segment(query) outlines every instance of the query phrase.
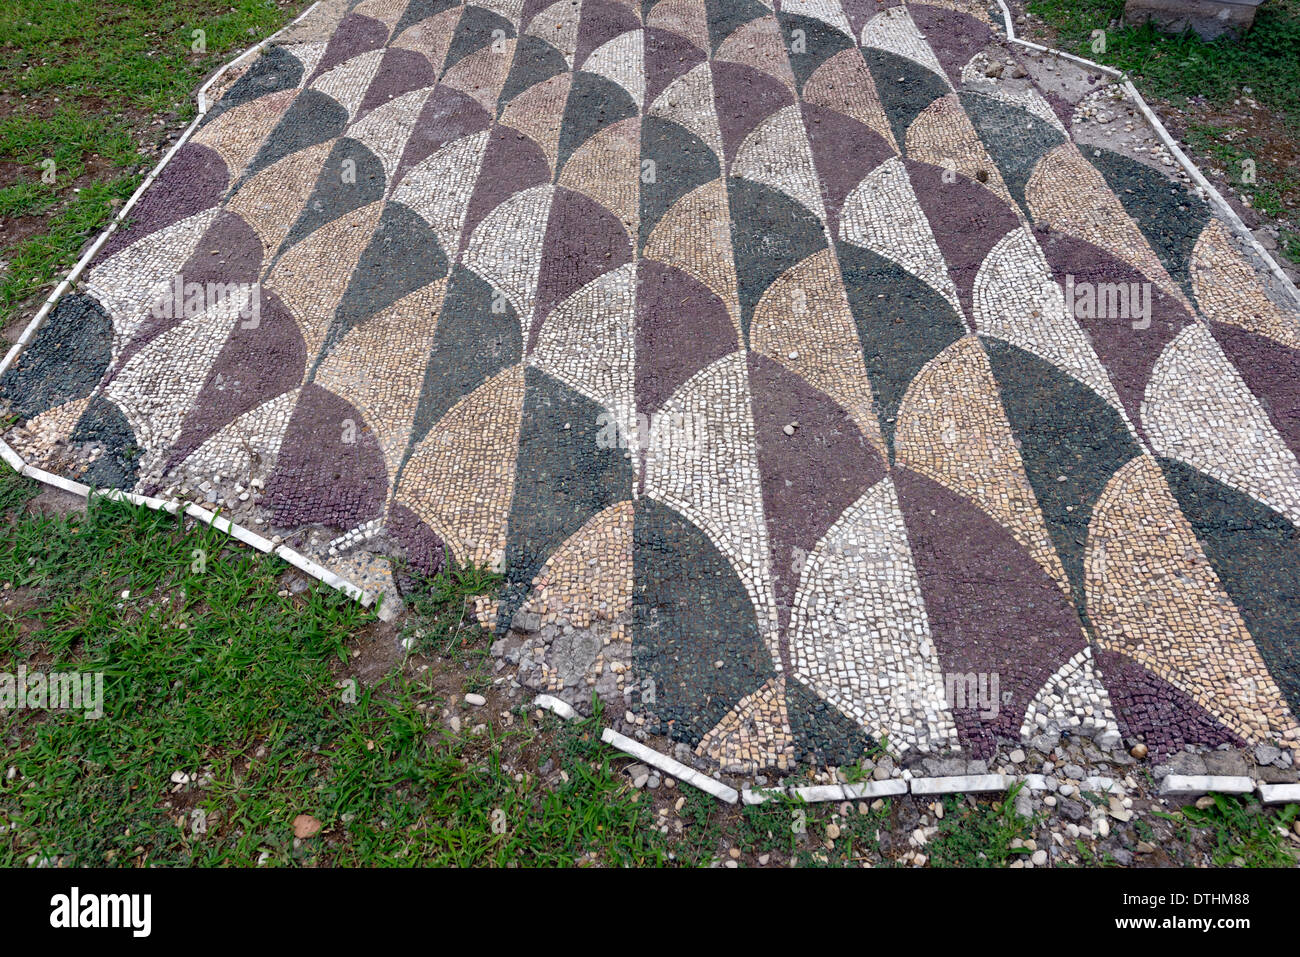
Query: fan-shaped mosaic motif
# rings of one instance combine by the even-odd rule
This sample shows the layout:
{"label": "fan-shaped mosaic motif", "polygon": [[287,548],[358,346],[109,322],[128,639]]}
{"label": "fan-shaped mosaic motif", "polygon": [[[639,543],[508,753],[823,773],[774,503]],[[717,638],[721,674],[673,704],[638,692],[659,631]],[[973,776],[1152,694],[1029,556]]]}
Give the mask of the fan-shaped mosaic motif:
{"label": "fan-shaped mosaic motif", "polygon": [[586,708],[596,693],[621,726],[670,738],[709,765],[739,774],[852,761],[877,740],[896,753],[960,748],[974,756],[1045,727],[1144,738],[1159,750],[1225,741],[1300,744],[1300,315],[1265,282],[1210,207],[1150,164],[1074,143],[1062,94],[986,77],[972,58],[1009,55],[979,2],[863,4],[857,0],[582,0],[464,3],[441,0],[326,3],[242,70],[0,383],[16,422],[6,438],[31,463],[90,484],[197,500],[397,599],[384,554],[431,573],[450,560],[495,567],[505,584],[480,604],[482,620],[513,640],[518,681]]}

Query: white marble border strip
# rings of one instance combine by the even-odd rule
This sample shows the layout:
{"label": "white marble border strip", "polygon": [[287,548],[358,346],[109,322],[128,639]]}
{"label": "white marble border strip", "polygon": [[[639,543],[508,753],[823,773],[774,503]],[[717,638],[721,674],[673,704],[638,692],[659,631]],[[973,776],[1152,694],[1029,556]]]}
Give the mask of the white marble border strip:
{"label": "white marble border strip", "polygon": [[549,694],[541,694],[534,699],[533,706],[547,710],[566,720],[573,720],[578,716],[576,710],[566,702]]}
{"label": "white marble border strip", "polygon": [[196,99],[200,116],[208,113],[207,92],[217,80],[233,67],[264,47],[285,31],[296,25],[301,21],[319,5],[320,0],[316,0],[288,24],[258,43],[250,47],[234,59],[225,64],[216,71],[201,85],[196,95]]}
{"label": "white marble border strip", "polygon": [[1263,247],[1233,208],[1185,154],[1137,90],[1126,74],[1111,67],[1059,50],[1042,46],[1016,36],[1010,11],[1004,0],[996,0],[1002,11],[1007,39],[1021,46],[1056,56],[1099,71],[1120,81],[1127,97],[1135,104],[1164,145],[1207,197],[1218,213],[1251,248],[1286,292],[1300,305],[1300,291],[1285,274],[1279,265]]}
{"label": "white marble border strip", "polygon": [[173,514],[181,513],[196,521],[210,526],[262,552],[275,555],[312,577],[358,601],[364,607],[371,607],[376,597],[289,547],[275,544],[264,537],[230,521],[193,503],[161,499],[119,489],[98,490],[24,463],[7,444],[0,442],[0,454],[21,475],[89,500],[93,497],[125,502]]}
{"label": "white marble border strip", "polygon": [[1122,796],[1127,792],[1121,783],[1111,778],[1100,776],[1089,776],[1084,779],[1080,786],[1081,791],[1099,794],[1109,794]]}
{"label": "white marble border strip", "polygon": [[1185,154],[1129,80],[1125,77],[1123,84],[1126,92],[1138,107],[1164,144],[1197,184],[1206,194],[1222,218],[1226,220],[1264,263],[1278,282],[1300,305],[1300,292],[1231,206]]}
{"label": "white marble border strip", "polygon": [[854,800],[891,796],[906,793],[909,788],[909,781],[899,778],[893,778],[882,781],[871,781],[843,785],[845,799]]}
{"label": "white marble border strip", "polygon": [[1258,792],[1262,803],[1266,804],[1287,803],[1300,803],[1300,783],[1282,784],[1275,784],[1259,783]]}
{"label": "white marble border strip", "polygon": [[996,774],[967,775],[915,778],[911,780],[911,793],[915,795],[935,795],[957,793],[971,793],[998,792],[1008,790],[1017,780],[1012,776]]}
{"label": "white marble border strip", "polygon": [[601,740],[630,755],[665,772],[680,781],[697,787],[728,803],[736,804],[740,796],[736,790],[709,776],[689,768],[681,763],[607,727],[602,733]]}
{"label": "white marble border strip", "polygon": [[[1126,791],[1121,783],[1111,778],[1102,776],[1088,776],[1078,786],[1079,791],[1100,794],[1124,795]],[[1022,779],[1028,790],[1036,792],[1051,790],[1046,783],[1046,775],[1039,773],[1025,775]]]}
{"label": "white marble border strip", "polygon": [[174,514],[184,510],[180,502],[164,500],[118,489],[109,489],[105,490],[92,490],[90,495],[113,501],[123,501]]}
{"label": "white marble border strip", "polygon": [[996,0],[1002,12],[1004,23],[1004,29],[1007,39],[1020,45],[1037,51],[1051,54],[1100,71],[1117,79],[1122,77],[1122,72],[1114,68],[1094,62],[1067,52],[1044,46],[1018,37],[1015,32],[1011,13],[1004,0]]}
{"label": "white marble border strip", "polygon": [[18,454],[12,447],[2,440],[0,440],[0,458],[15,471],[21,473],[26,465],[25,461]]}
{"label": "white marble border strip", "polygon": [[20,469],[20,474],[25,477],[34,479],[43,483],[66,491],[84,498],[88,498],[91,491],[89,487],[81,483],[70,480],[30,465],[26,464]]}
{"label": "white marble border strip", "polygon": [[[760,804],[769,799],[783,797],[798,797],[807,802],[871,799],[908,793],[921,796],[961,793],[983,793],[1007,791],[1019,781],[1034,792],[1049,790],[1043,774],[1029,774],[1022,777],[1012,775],[986,774],[911,778],[910,783],[900,778],[843,785],[825,785],[797,788],[745,788],[742,793],[745,804]],[[1080,791],[1102,794],[1122,795],[1126,793],[1122,785],[1110,777],[1090,776],[1080,784]]]}
{"label": "white marble border strip", "polygon": [[742,789],[742,799],[746,805],[757,805],[775,798],[796,798],[806,803],[830,801],[846,801],[867,800],[904,794],[908,791],[908,783],[901,779],[890,779],[883,781],[871,781],[854,784],[803,786],[805,787]]}
{"label": "white marble border strip", "polygon": [[1172,774],[1165,777],[1161,783],[1159,791],[1161,796],[1192,796],[1215,792],[1226,794],[1247,794],[1256,790],[1256,784],[1252,778],[1244,776],[1200,775],[1178,775]]}
{"label": "white marble border strip", "polygon": [[325,567],[296,551],[283,545],[275,546],[272,553],[280,557],[306,574],[356,599],[366,607],[373,601],[373,597],[368,595],[353,583],[347,581]]}
{"label": "white marble border strip", "polygon": [[214,527],[226,531],[240,541],[264,553],[272,553],[276,547],[275,543],[264,537],[224,518],[219,517],[213,522]]}

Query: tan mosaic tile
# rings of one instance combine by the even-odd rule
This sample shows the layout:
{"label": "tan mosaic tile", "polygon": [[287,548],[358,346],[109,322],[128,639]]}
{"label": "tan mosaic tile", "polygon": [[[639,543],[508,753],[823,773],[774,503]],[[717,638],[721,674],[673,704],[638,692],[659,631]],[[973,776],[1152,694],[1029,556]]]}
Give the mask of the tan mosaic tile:
{"label": "tan mosaic tile", "polygon": [[640,129],[638,120],[631,119],[612,125],[591,137],[575,150],[558,177],[558,185],[583,193],[614,213],[631,235],[635,235],[639,224],[638,189],[640,162]]}
{"label": "tan mosaic tile", "polygon": [[513,491],[519,425],[523,410],[524,384],[522,365],[503,371],[456,404],[412,452],[395,496],[444,539],[458,561],[499,568],[504,559],[506,522]]}
{"label": "tan mosaic tile", "polygon": [[1263,292],[1255,272],[1246,262],[1222,222],[1216,219],[1211,221],[1202,232],[1192,253],[1190,269],[1193,291],[1201,311],[1207,319],[1239,327],[1268,337],[1292,349],[1300,349],[1300,320],[1295,312],[1284,311]]}
{"label": "tan mosaic tile", "polygon": [[844,50],[827,59],[805,83],[802,95],[804,101],[838,111],[859,121],[878,134],[897,152],[898,148],[892,130],[878,96],[873,78],[861,56],[856,50]]}
{"label": "tan mosaic tile", "polygon": [[750,773],[770,766],[786,771],[794,765],[794,743],[785,702],[784,680],[776,677],[742,700],[700,743],[695,750],[697,755],[706,756],[718,764],[723,771],[731,773]]}
{"label": "tan mosaic tile", "polygon": [[[871,388],[862,359],[862,348],[833,255],[827,249],[787,271],[770,286],[755,309],[750,329],[750,348],[776,360],[843,405],[868,441],[884,455],[885,446],[873,405]],[[811,314],[818,318],[814,323],[806,320]]]}
{"label": "tan mosaic tile", "polygon": [[1114,475],[1094,510],[1088,538],[1086,569],[1089,614],[1102,647],[1123,652],[1190,696],[1247,741],[1298,740],[1300,733],[1294,718],[1277,704],[1281,697],[1233,602],[1226,596],[1192,529],[1175,502],[1155,461],[1140,455]]}
{"label": "tan mosaic tile", "polygon": [[276,293],[289,309],[307,346],[307,354],[313,358],[319,353],[332,322],[333,314],[351,279],[352,273],[379,223],[383,203],[375,202],[346,214],[320,228],[283,254],[267,275],[266,288]]}
{"label": "tan mosaic tile", "polygon": [[554,175],[558,154],[561,124],[564,106],[572,83],[572,74],[565,73],[557,75],[537,84],[515,97],[504,109],[499,121],[502,125],[511,127],[523,134],[540,146]]}
{"label": "tan mosaic tile", "polygon": [[967,335],[930,361],[913,381],[899,409],[895,442],[896,462],[929,477],[971,500],[1009,531],[1068,597],[1069,583],[1041,515],[1001,402],[991,367],[977,337]]}
{"label": "tan mosaic tile", "polygon": [[1051,151],[1036,167],[1025,189],[1027,204],[1035,221],[1082,239],[1127,262],[1191,312],[1191,307],[1182,291],[1169,275],[1137,226],[1131,219],[1098,170],[1081,155],[1075,143],[1065,143]]}
{"label": "tan mosaic tile", "polygon": [[726,304],[739,334],[740,330],[737,284],[729,227],[728,199],[724,180],[717,179],[698,187],[679,200],[663,217],[655,227],[644,247],[644,256],[679,268],[701,281]]}
{"label": "tan mosaic tile", "polygon": [[1018,208],[1007,189],[995,164],[989,156],[955,93],[937,99],[921,113],[909,128],[906,137],[906,150],[909,157],[958,173],[970,180],[980,182],[1019,214]]}
{"label": "tan mosaic tile", "polygon": [[[406,448],[423,381],[428,354],[442,306],[446,282],[442,279],[406,296],[348,333],[324,358],[317,369],[314,382],[347,400],[361,412],[370,428],[378,435],[390,478],[396,475]],[[379,352],[387,356],[383,366],[375,369],[368,359]]]}

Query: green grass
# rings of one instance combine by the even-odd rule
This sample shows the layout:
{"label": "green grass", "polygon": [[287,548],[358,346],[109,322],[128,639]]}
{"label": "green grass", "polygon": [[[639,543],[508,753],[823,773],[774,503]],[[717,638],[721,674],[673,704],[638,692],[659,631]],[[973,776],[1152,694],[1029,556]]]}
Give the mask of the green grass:
{"label": "green grass", "polygon": [[[24,509],[39,487],[5,470],[0,479],[0,670],[75,671],[104,674],[104,716],[93,720],[76,711],[13,710],[0,716],[0,867],[45,861],[68,866],[431,866],[714,865],[737,847],[747,865],[763,855],[811,866],[855,866],[877,858],[876,833],[888,823],[889,807],[803,805],[777,799],[757,807],[734,808],[690,787],[636,791],[621,769],[630,760],[600,743],[601,713],[570,723],[520,707],[507,722],[483,708],[453,732],[441,714],[471,688],[491,686],[486,663],[490,638],[467,611],[469,600],[498,586],[500,577],[476,568],[448,569],[414,596],[405,629],[373,638],[373,614],[321,585],[288,596],[283,562],[238,546],[213,529],[128,504],[94,500],[86,512],[47,517]],[[368,640],[396,641],[413,635],[430,668],[399,667],[347,700],[347,665]],[[317,837],[295,842],[291,822],[304,813],[323,825]],[[195,780],[179,789],[169,779],[179,770]],[[199,811],[207,829],[193,827]]]}
{"label": "green grass", "polygon": [[[0,189],[0,219],[34,215],[50,216],[43,231],[0,249],[0,259],[10,264],[0,275],[0,325],[14,319],[22,302],[51,284],[74,263],[85,242],[101,231],[159,157],[139,153],[137,141],[158,117],[173,113],[177,124],[193,117],[193,93],[204,77],[235,54],[280,27],[306,3],[299,0],[280,6],[272,0],[225,0],[219,5],[199,0],[12,0],[0,6],[0,89],[20,100],[14,111],[0,118],[0,160],[18,164],[18,178]],[[54,183],[42,181],[43,161],[54,160]],[[204,30],[205,53],[194,52],[194,30]]]}
{"label": "green grass", "polygon": [[1217,160],[1232,180],[1239,182],[1246,159],[1256,163],[1256,181],[1251,204],[1268,218],[1285,218],[1288,214],[1285,198],[1288,194],[1300,194],[1300,175],[1295,170],[1279,169],[1270,162],[1257,159],[1266,151],[1260,138],[1243,129],[1227,130],[1209,124],[1190,123],[1184,139],[1193,148]]}
{"label": "green grass", "polygon": [[1285,256],[1293,263],[1300,262],[1300,232],[1292,230],[1282,230],[1280,238],[1281,247]]}
{"label": "green grass", "polygon": [[881,800],[879,807],[858,802],[808,804],[796,798],[775,795],[761,804],[741,806],[739,813],[700,791],[683,792],[686,800],[680,815],[686,826],[679,840],[671,845],[676,862],[691,866],[706,866],[731,856],[719,854],[721,847],[736,848],[747,863],[755,863],[765,856],[774,857],[785,866],[812,867],[856,867],[868,862],[873,866],[890,865],[879,853],[878,831],[889,826],[890,802]]}
{"label": "green grass", "polygon": [[933,865],[939,867],[968,867],[977,868],[1004,867],[1018,857],[1027,857],[1031,852],[1023,847],[1011,848],[1012,842],[1032,838],[1035,820],[1019,817],[1014,808],[1015,798],[1024,785],[1015,785],[1001,801],[979,801],[973,806],[958,796],[943,797],[944,815],[937,824],[938,832],[925,847]]}
{"label": "green grass", "polygon": [[[130,107],[153,112],[166,112],[191,93],[195,78],[216,65],[231,51],[244,47],[283,24],[287,10],[297,9],[298,4],[281,6],[269,0],[224,0],[220,5],[194,0],[11,0],[0,14],[0,69],[14,78],[10,90],[20,95],[96,96],[111,109]],[[193,49],[195,30],[204,31],[206,52],[200,54]]]}
{"label": "green grass", "polygon": [[51,285],[71,268],[85,242],[107,226],[115,211],[131,194],[139,183],[137,177],[127,176],[94,183],[65,199],[57,196],[42,198],[39,205],[43,211],[59,206],[46,223],[44,230],[0,252],[0,257],[8,261],[10,267],[0,278],[0,324],[16,318],[20,302]]}
{"label": "green grass", "polygon": [[27,180],[18,182],[0,189],[0,218],[39,214],[54,204],[56,200],[53,191],[44,189],[38,181]]}
{"label": "green grass", "polygon": [[[1179,36],[1164,35],[1149,24],[1108,30],[1110,22],[1122,19],[1124,0],[1031,0],[1026,9],[1055,27],[1061,48],[1129,72],[1147,91],[1176,101],[1198,96],[1215,105],[1227,105],[1242,94],[1241,87],[1249,86],[1258,102],[1294,120],[1300,120],[1300,6],[1297,0],[1268,0],[1259,8],[1253,27],[1238,41],[1223,39],[1207,43],[1190,33]],[[1107,29],[1105,52],[1092,50],[1092,30]]]}
{"label": "green grass", "polygon": [[468,602],[473,597],[498,592],[504,577],[481,567],[448,568],[434,579],[423,582],[423,588],[408,601],[412,613],[403,624],[403,640],[413,640],[415,649],[421,654],[439,656],[457,664],[464,670],[466,691],[481,692],[490,684],[490,645],[482,639],[482,632]]}
{"label": "green grass", "polygon": [[[568,724],[522,717],[509,727],[455,734],[439,719],[444,697],[403,668],[346,703],[338,679],[351,642],[373,621],[369,612],[319,585],[296,597],[281,597],[283,562],[235,546],[209,527],[187,527],[165,514],[100,500],[84,514],[49,518],[18,513],[35,487],[7,471],[0,478],[0,504],[7,527],[0,548],[0,660],[4,667],[104,673],[104,717],[94,720],[75,712],[14,710],[0,718],[8,774],[0,775],[0,867],[44,859],[70,865],[488,865],[657,864],[666,856],[646,803],[611,763],[617,756],[599,743],[599,718]],[[484,583],[478,572],[443,575],[421,614],[458,618],[468,593]],[[530,747],[544,749],[568,775],[557,787],[502,768],[502,756]],[[320,836],[295,844],[290,822],[304,812],[323,823]],[[176,770],[204,779],[174,795],[170,777]],[[460,626],[461,646],[485,646],[488,635]],[[196,807],[206,815],[206,833],[194,833],[191,822]],[[430,631],[449,630],[447,622],[426,620]]]}
{"label": "green grass", "polygon": [[1253,797],[1238,798],[1215,793],[1210,795],[1207,808],[1188,806],[1173,814],[1156,813],[1179,825],[1186,833],[1197,829],[1208,832],[1212,840],[1211,862],[1216,867],[1237,866],[1259,868],[1295,867],[1300,858],[1295,847],[1285,835],[1300,813],[1300,805],[1290,804],[1278,809],[1267,808]]}
{"label": "green grass", "polygon": [[[566,866],[581,864],[654,866],[664,862],[666,853],[658,832],[651,827],[652,812],[611,765],[612,753],[600,743],[597,718],[566,724],[547,718],[542,725],[567,779],[554,787],[542,785],[533,774],[512,775],[502,769],[500,753],[509,743],[501,737],[437,734],[431,739],[424,720],[398,699],[376,710],[341,743],[321,792],[322,821],[336,822],[340,844],[328,863],[345,865]],[[506,736],[532,740],[539,731],[524,726]]]}

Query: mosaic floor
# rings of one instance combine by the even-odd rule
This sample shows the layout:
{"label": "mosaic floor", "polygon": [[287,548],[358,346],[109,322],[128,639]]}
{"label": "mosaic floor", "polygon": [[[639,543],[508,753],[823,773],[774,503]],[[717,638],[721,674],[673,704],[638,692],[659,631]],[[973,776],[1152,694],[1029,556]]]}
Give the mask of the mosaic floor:
{"label": "mosaic floor", "polygon": [[307,552],[348,579],[393,595],[392,555],[428,572],[451,560],[496,566],[507,583],[477,605],[523,684],[588,707],[597,692],[619,726],[669,737],[715,767],[739,773],[849,760],[882,737],[893,750],[990,752],[995,742],[1063,728],[1109,741],[1140,738],[1158,755],[1190,743],[1300,743],[1300,319],[1163,154],[1097,147],[1089,136],[1108,84],[1005,45],[987,8],[956,0],[491,0],[327,0],[224,85],[207,117],[0,383],[16,423],[4,436],[30,463],[92,485],[189,498]]}

